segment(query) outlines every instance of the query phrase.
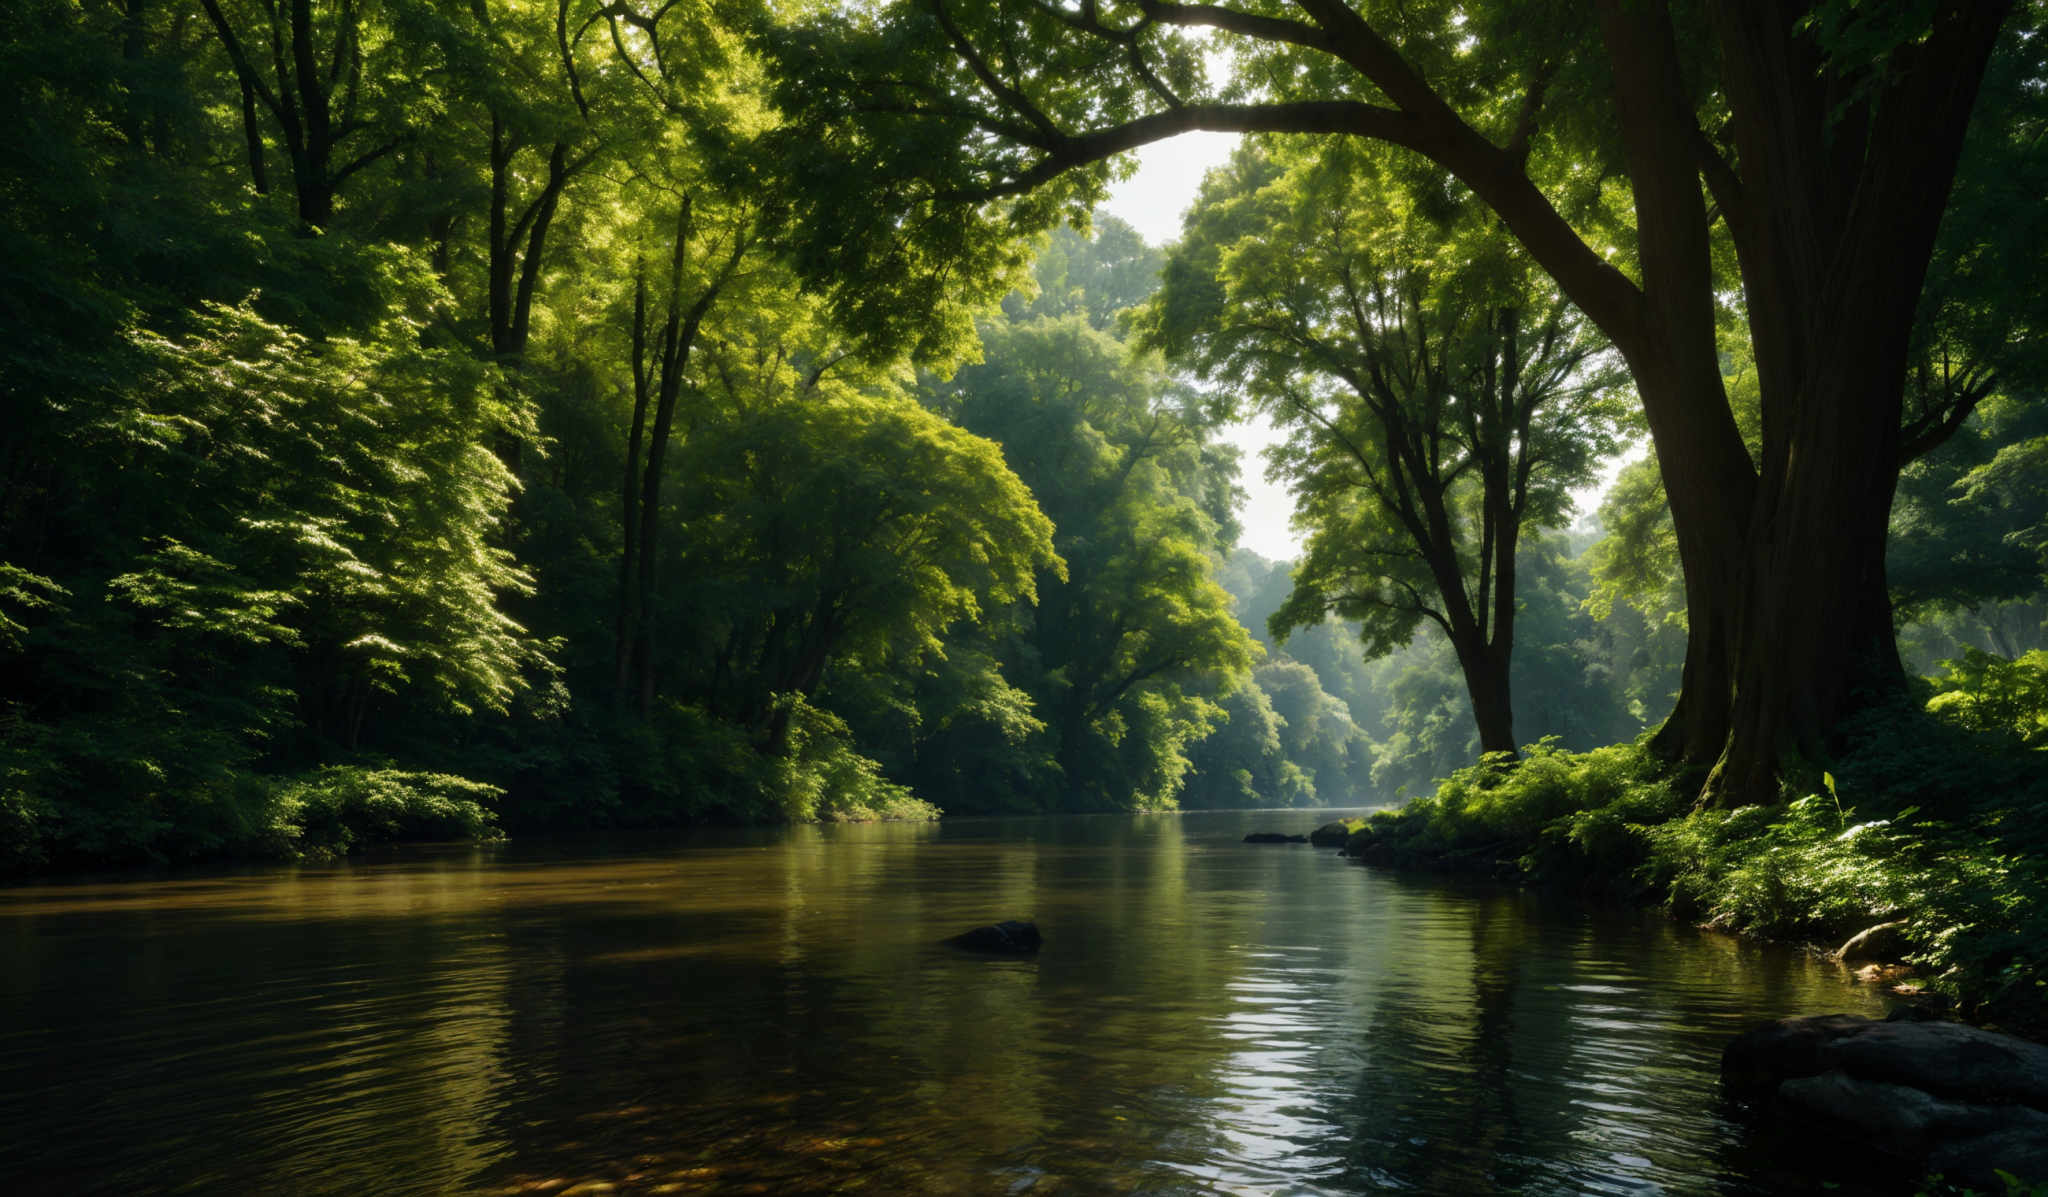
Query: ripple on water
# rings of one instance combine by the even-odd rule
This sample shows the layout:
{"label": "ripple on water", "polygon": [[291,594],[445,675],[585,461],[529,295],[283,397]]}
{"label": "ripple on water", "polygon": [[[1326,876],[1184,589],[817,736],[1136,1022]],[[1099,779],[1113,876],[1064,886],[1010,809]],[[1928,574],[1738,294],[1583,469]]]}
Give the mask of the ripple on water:
{"label": "ripple on water", "polygon": [[[1234,842],[1273,814],[950,822],[933,827],[803,828],[609,855],[529,848],[409,856],[378,864],[174,881],[0,890],[0,1149],[18,1191],[429,1192],[768,1192],[1679,1193],[1801,1191],[1827,1179],[1800,1161],[1769,1160],[1721,1113],[1713,1075],[1720,1039],[1747,1020],[1871,1003],[1814,963],[1620,912],[1595,912],[1514,892],[1388,877],[1322,853],[1249,850]],[[966,925],[1035,916],[1048,942],[1036,960],[974,961],[936,946]]]}

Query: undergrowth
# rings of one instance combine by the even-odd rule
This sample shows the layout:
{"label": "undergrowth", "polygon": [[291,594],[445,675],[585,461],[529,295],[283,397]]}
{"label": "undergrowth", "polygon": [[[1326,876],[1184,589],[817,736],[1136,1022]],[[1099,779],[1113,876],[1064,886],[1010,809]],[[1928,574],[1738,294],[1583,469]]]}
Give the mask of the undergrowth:
{"label": "undergrowth", "polygon": [[[2039,899],[2048,886],[2048,790],[2036,714],[2009,696],[2023,688],[1999,678],[1994,702],[1969,697],[1972,674],[1953,671],[1927,694],[1867,712],[1848,726],[1832,770],[1787,785],[1779,803],[1726,809],[1695,806],[1691,791],[1640,744],[1570,753],[1545,740],[1519,758],[1491,757],[1444,780],[1435,793],[1374,817],[1345,848],[1370,862],[1495,875],[1506,879],[1564,885],[1660,904],[1678,916],[1723,930],[1835,948],[1875,924],[1902,920],[1903,958],[1972,1017],[2038,1033],[2048,1022],[2048,922]],[[1970,662],[1977,678],[1988,672],[1984,662]]]}

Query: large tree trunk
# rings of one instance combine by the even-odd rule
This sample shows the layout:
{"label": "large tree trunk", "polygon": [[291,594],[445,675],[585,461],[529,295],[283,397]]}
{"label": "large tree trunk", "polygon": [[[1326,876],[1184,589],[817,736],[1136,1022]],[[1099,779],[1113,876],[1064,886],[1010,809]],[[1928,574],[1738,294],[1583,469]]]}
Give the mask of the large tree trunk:
{"label": "large tree trunk", "polygon": [[[1680,89],[1669,19],[1659,3],[1613,4],[1603,8],[1638,215],[1646,321],[1615,336],[1635,371],[1678,534],[1690,623],[1682,696],[1655,743],[1675,760],[1714,765],[1704,796],[1725,803],[1772,800],[1787,754],[1824,755],[1835,725],[1860,702],[1892,692],[1902,682],[1882,564],[1890,506],[1898,475],[1903,384],[1912,319],[1974,98],[2006,4],[1944,4],[1926,40],[1895,48],[1882,79],[1847,78],[1860,64],[1834,64],[1800,22],[1807,6],[1786,2],[1720,6],[1712,10],[1737,161],[1731,165],[1702,139]],[[1715,355],[1702,174],[1737,247],[1762,400],[1762,461],[1753,464],[1734,433]]]}
{"label": "large tree trunk", "polygon": [[1708,783],[1710,795],[1730,801],[1769,799],[1789,753],[1814,758],[1828,754],[1830,734],[1845,713],[1896,694],[1904,686],[1885,578],[1884,559],[1890,510],[1896,483],[1907,308],[1888,323],[1900,330],[1891,338],[1846,330],[1811,355],[1811,376],[1793,411],[1792,442],[1799,454],[1824,465],[1769,471],[1748,531],[1751,571],[1739,626],[1740,636],[1727,748]]}
{"label": "large tree trunk", "polygon": [[1684,368],[1664,356],[1631,363],[1652,429],[1653,443],[1673,517],[1686,594],[1687,643],[1679,695],[1673,710],[1654,738],[1652,748],[1671,761],[1706,766],[1718,759],[1727,743],[1739,640],[1739,614],[1745,592],[1744,539],[1755,483],[1751,461],[1732,425],[1713,419],[1714,410],[1726,411],[1720,376],[1710,357],[1711,344],[1699,344]]}
{"label": "large tree trunk", "polygon": [[1499,646],[1477,645],[1458,645],[1458,657],[1479,734],[1481,752],[1516,754],[1517,748],[1514,737],[1509,672],[1510,653]]}

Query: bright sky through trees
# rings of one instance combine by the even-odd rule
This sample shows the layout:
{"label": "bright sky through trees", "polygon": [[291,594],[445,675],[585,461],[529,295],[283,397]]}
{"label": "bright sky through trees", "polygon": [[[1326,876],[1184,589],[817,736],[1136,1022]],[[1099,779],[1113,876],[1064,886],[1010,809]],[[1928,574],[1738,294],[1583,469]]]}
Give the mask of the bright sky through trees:
{"label": "bright sky through trees", "polygon": [[[1225,162],[1240,139],[1236,134],[1196,132],[1148,145],[1137,151],[1138,170],[1113,186],[1104,209],[1131,224],[1152,244],[1163,245],[1179,238],[1182,214],[1193,201],[1205,172]],[[1302,540],[1289,524],[1294,504],[1285,488],[1266,479],[1262,450],[1279,439],[1279,434],[1261,414],[1232,427],[1225,437],[1244,452],[1242,481],[1248,496],[1239,513],[1244,527],[1239,544],[1269,559],[1288,560],[1299,556]]]}
{"label": "bright sky through trees", "polygon": [[[1211,169],[1224,163],[1241,138],[1236,134],[1194,132],[1147,145],[1136,151],[1138,169],[1129,177],[1114,184],[1103,209],[1134,226],[1150,244],[1164,245],[1180,237],[1182,216],[1193,201],[1203,177]],[[1263,415],[1256,415],[1231,427],[1225,438],[1243,451],[1243,484],[1248,497],[1239,512],[1243,527],[1240,545],[1271,560],[1293,560],[1300,556],[1303,538],[1289,525],[1294,503],[1285,487],[1266,480],[1263,450],[1280,439],[1280,434]],[[1573,493],[1580,516],[1588,515],[1622,466],[1639,458],[1647,446],[1638,445],[1605,466],[1597,484]]]}

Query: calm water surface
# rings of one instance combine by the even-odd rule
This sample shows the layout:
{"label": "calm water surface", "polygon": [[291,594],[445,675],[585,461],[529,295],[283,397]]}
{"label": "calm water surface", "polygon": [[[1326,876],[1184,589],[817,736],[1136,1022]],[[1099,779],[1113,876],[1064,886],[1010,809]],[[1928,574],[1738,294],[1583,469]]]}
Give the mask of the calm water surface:
{"label": "calm water surface", "polygon": [[[1795,1193],[1844,1179],[1762,1143],[1721,1105],[1715,1076],[1721,1041],[1750,1021],[1787,1014],[1875,1010],[1876,996],[1802,957],[1693,932],[1654,917],[1365,870],[1307,846],[1241,846],[1247,829],[1307,830],[1315,815],[1227,813],[803,828],[598,850],[520,844],[252,874],[0,889],[0,1190],[37,1193],[730,1192]],[[976,960],[934,945],[944,935],[1006,917],[1036,917],[1047,940],[1037,960]]]}

